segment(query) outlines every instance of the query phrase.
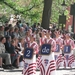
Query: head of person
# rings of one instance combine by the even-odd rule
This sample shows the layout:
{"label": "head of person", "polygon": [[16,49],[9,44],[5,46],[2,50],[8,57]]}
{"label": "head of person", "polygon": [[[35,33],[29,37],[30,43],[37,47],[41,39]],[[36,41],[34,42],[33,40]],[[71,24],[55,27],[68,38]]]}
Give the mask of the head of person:
{"label": "head of person", "polygon": [[64,35],[66,39],[69,39],[71,35],[70,34],[68,31],[65,31]]}
{"label": "head of person", "polygon": [[9,31],[9,27],[5,27],[4,31],[8,31],[7,32]]}
{"label": "head of person", "polygon": [[10,32],[14,32],[14,27],[11,27],[9,31]]}
{"label": "head of person", "polygon": [[46,31],[44,28],[41,33],[42,38],[44,35],[45,37]]}
{"label": "head of person", "polygon": [[34,34],[30,35],[30,40],[31,42],[35,41],[34,35],[32,35]]}
{"label": "head of person", "polygon": [[51,32],[52,31],[48,30],[46,32],[46,36],[48,39],[51,35]]}
{"label": "head of person", "polygon": [[19,41],[18,38],[14,38],[13,40],[14,40],[17,45]]}
{"label": "head of person", "polygon": [[6,38],[3,36],[1,37],[0,38],[0,42],[4,44],[6,42]]}
{"label": "head of person", "polygon": [[7,42],[8,40],[10,43],[11,39],[11,36],[5,36]]}
{"label": "head of person", "polygon": [[24,30],[24,28],[22,27],[20,27],[20,32],[23,32]]}
{"label": "head of person", "polygon": [[11,43],[15,48],[16,43],[15,45],[15,40],[12,40]]}
{"label": "head of person", "polygon": [[0,26],[0,31],[4,31],[4,26]]}
{"label": "head of person", "polygon": [[28,31],[28,35],[31,35],[32,34],[32,30],[31,27]]}
{"label": "head of person", "polygon": [[15,31],[17,34],[19,32],[19,28],[15,28],[14,32]]}
{"label": "head of person", "polygon": [[56,35],[54,36],[59,36],[60,34],[60,33],[59,29],[56,29],[54,33]]}
{"label": "head of person", "polygon": [[66,39],[69,39],[71,35],[69,34],[71,33],[66,33],[68,34],[65,34]]}
{"label": "head of person", "polygon": [[22,38],[19,38],[19,42],[22,44],[24,44],[24,38],[20,37]]}

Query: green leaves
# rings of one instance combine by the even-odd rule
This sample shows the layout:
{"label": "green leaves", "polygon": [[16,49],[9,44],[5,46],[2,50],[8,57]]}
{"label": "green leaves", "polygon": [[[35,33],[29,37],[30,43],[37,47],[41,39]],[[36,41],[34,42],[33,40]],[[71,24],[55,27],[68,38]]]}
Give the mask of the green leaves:
{"label": "green leaves", "polygon": [[[41,22],[42,15],[44,4],[43,6],[43,1],[45,0],[0,0],[0,12],[3,12],[4,14],[4,10],[7,14],[6,15],[8,18],[10,15],[11,14],[18,13],[16,14],[21,14],[23,18],[24,16],[25,20],[29,21],[28,20],[28,18],[31,22],[31,23],[35,22],[39,22],[40,21]],[[62,12],[62,8],[61,3],[62,5],[63,0],[53,0],[52,9],[51,22],[53,23],[55,23],[53,22],[58,23],[59,16]],[[73,4],[71,3],[75,2],[75,0],[69,1],[71,0],[65,0],[67,5],[67,7],[71,5],[69,4]],[[66,16],[70,13],[66,10],[65,13]]]}

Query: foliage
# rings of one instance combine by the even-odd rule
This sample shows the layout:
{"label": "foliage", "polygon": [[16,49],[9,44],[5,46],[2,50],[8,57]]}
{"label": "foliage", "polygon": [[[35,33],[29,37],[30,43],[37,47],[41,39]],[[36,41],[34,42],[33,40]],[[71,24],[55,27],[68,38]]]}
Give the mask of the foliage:
{"label": "foliage", "polygon": [[8,18],[4,15],[1,17],[0,18],[0,22],[4,23],[3,22],[5,23],[7,20],[8,22]]}
{"label": "foliage", "polygon": [[[30,22],[31,24],[35,22],[41,22],[42,17],[43,7],[44,6],[43,3],[44,0],[0,0],[0,8],[1,12],[5,13],[6,12],[5,16],[8,17],[12,14],[15,14],[13,13],[17,14],[21,14],[22,16],[26,21],[26,22]],[[58,20],[59,16],[62,12],[62,8],[61,3],[62,5],[63,0],[53,0],[52,9],[52,13],[50,21],[53,23],[58,23]],[[65,0],[67,5],[67,8],[71,3],[75,2],[75,0],[70,0],[72,1],[68,0]],[[69,14],[68,11],[65,11],[65,14],[68,15]]]}

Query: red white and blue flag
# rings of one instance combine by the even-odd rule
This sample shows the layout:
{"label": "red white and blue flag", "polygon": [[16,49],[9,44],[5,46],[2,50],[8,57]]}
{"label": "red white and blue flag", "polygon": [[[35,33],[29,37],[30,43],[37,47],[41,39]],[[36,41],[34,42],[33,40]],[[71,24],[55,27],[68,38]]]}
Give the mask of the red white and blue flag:
{"label": "red white and blue flag", "polygon": [[68,67],[71,67],[71,65],[74,61],[75,63],[75,59],[74,55],[70,55],[72,56],[69,56],[68,63]]}
{"label": "red white and blue flag", "polygon": [[23,71],[23,75],[36,75],[36,63],[30,63],[32,64],[25,63]]}
{"label": "red white and blue flag", "polygon": [[[50,66],[49,64],[46,74],[47,75],[55,75],[56,66],[55,61],[56,60],[51,60],[50,62]],[[52,74],[52,72],[53,72],[53,73]]]}
{"label": "red white and blue flag", "polygon": [[46,58],[44,61],[45,66],[47,66],[49,62],[48,58],[47,60]]}
{"label": "red white and blue flag", "polygon": [[40,70],[41,75],[45,75],[45,70],[43,62],[42,57],[40,54],[37,59],[37,68],[41,69]]}
{"label": "red white and blue flag", "polygon": [[63,67],[66,67],[66,57],[64,55],[63,57],[61,53],[57,58],[56,61],[57,68],[61,67],[60,63],[63,62]]}

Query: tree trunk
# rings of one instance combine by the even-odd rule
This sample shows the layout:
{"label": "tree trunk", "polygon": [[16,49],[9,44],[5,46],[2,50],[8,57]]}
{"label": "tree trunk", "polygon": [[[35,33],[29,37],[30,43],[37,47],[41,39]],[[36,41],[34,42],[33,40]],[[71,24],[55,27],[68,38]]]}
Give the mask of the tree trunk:
{"label": "tree trunk", "polygon": [[52,1],[53,0],[44,0],[44,7],[43,11],[42,20],[41,27],[45,28],[43,29],[48,29],[49,27],[50,20],[51,14]]}

